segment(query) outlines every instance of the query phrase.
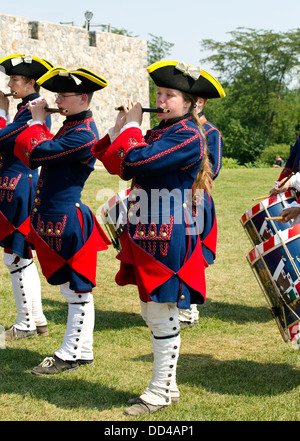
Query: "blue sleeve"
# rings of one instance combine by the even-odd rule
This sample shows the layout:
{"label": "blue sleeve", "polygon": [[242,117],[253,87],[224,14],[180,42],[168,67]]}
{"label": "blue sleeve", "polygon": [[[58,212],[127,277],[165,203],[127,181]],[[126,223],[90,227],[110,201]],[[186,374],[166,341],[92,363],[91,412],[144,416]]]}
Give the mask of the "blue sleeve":
{"label": "blue sleeve", "polygon": [[[0,129],[0,151],[3,152],[13,150],[15,141],[18,135],[24,130],[29,127],[28,126],[27,122],[32,119],[31,112],[27,109],[26,109],[17,114],[14,120],[4,128]],[[51,116],[48,116],[45,122],[48,128],[51,129]]]}
{"label": "blue sleeve", "polygon": [[58,164],[69,164],[73,162],[84,161],[88,161],[92,157],[91,150],[92,147],[97,140],[96,134],[90,130],[82,129],[76,129],[69,132],[60,138],[56,139],[46,140],[38,143],[32,152],[30,158],[30,165],[32,168],[36,168],[40,166],[44,166]]}
{"label": "blue sleeve", "polygon": [[163,174],[165,169],[169,173],[181,169],[188,168],[198,161],[202,160],[204,141],[199,131],[185,129],[181,129],[172,133],[168,133],[159,137],[159,139],[151,139],[151,133],[144,146],[132,149],[126,156],[124,163],[124,176],[129,179],[135,176],[157,176]]}

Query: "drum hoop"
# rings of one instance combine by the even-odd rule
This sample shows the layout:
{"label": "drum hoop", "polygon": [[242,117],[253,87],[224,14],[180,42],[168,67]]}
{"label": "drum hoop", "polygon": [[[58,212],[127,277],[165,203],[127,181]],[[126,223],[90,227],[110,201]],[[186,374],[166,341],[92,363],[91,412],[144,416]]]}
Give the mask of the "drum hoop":
{"label": "drum hoop", "polygon": [[[300,237],[300,224],[295,225],[286,230],[279,230],[277,234],[273,236],[261,243],[255,246],[248,254],[250,261],[252,262],[256,261],[259,257],[256,252],[256,248],[260,247],[259,254],[265,255],[274,249],[282,245],[283,242],[288,243],[291,241]],[[261,251],[262,248],[262,253]]]}
{"label": "drum hoop", "polygon": [[286,201],[292,197],[296,198],[297,200],[296,193],[294,190],[289,190],[288,192],[282,193],[276,195],[276,201],[274,199],[274,202],[267,205],[267,207],[263,205],[266,201],[270,201],[274,196],[267,198],[261,202],[245,212],[241,218],[241,221],[242,225],[243,225],[253,218],[253,217],[262,212],[273,206],[279,202],[283,203],[285,207],[289,207]]}

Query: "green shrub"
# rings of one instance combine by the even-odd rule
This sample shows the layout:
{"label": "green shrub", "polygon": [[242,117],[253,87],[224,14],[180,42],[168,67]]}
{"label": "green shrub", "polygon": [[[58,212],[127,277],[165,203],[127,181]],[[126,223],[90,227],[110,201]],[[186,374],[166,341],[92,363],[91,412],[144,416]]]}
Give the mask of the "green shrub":
{"label": "green shrub", "polygon": [[240,168],[240,166],[237,159],[236,159],[229,157],[223,157],[222,160],[222,167],[227,169],[231,169]]}
{"label": "green shrub", "polygon": [[263,152],[261,153],[260,157],[260,161],[269,164],[270,166],[275,163],[275,159],[276,155],[278,155],[283,159],[284,165],[290,154],[290,145],[284,144],[276,144],[265,148]]}

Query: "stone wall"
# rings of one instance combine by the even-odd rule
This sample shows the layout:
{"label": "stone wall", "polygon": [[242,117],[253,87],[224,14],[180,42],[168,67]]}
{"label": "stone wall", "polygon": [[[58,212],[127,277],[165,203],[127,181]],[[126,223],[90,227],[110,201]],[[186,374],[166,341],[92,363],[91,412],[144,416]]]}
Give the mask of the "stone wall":
{"label": "stone wall", "polygon": [[[91,107],[101,138],[114,123],[117,113],[114,108],[130,99],[135,102],[139,101],[145,107],[149,106],[147,63],[147,42],[143,40],[100,31],[87,32],[86,29],[75,26],[56,24],[42,21],[34,22],[23,17],[0,14],[0,58],[12,54],[29,54],[49,60],[56,66],[60,66],[72,70],[80,67],[84,67],[93,71],[107,80],[109,84],[105,89],[95,92]],[[41,93],[47,100],[51,107],[56,107],[53,94],[41,88]],[[7,86],[8,78],[5,74],[0,73],[0,90],[6,92],[10,91]],[[57,115],[53,115],[53,134],[60,127],[64,117]],[[143,132],[149,127],[149,115],[144,113],[143,122]],[[11,98],[11,107],[10,114],[14,116],[16,105],[19,101]]]}

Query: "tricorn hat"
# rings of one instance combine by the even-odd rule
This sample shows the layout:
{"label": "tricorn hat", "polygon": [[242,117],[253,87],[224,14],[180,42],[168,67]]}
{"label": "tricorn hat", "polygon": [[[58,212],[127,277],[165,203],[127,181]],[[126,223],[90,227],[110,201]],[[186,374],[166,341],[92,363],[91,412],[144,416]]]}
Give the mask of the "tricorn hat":
{"label": "tricorn hat", "polygon": [[0,59],[0,67],[2,66],[6,75],[21,75],[36,79],[36,80],[43,75],[48,71],[54,67],[53,64],[46,60],[30,55],[18,54],[10,55]]}
{"label": "tricorn hat", "polygon": [[66,92],[89,93],[105,88],[108,84],[106,80],[88,69],[81,68],[71,71],[61,67],[55,67],[38,79],[37,83],[42,87],[53,92]]}
{"label": "tricorn hat", "polygon": [[147,69],[148,73],[157,86],[175,89],[204,98],[221,98],[225,97],[225,92],[221,85],[211,74],[204,70],[194,66],[188,65],[184,62],[161,60],[163,61],[156,62],[150,65]]}

